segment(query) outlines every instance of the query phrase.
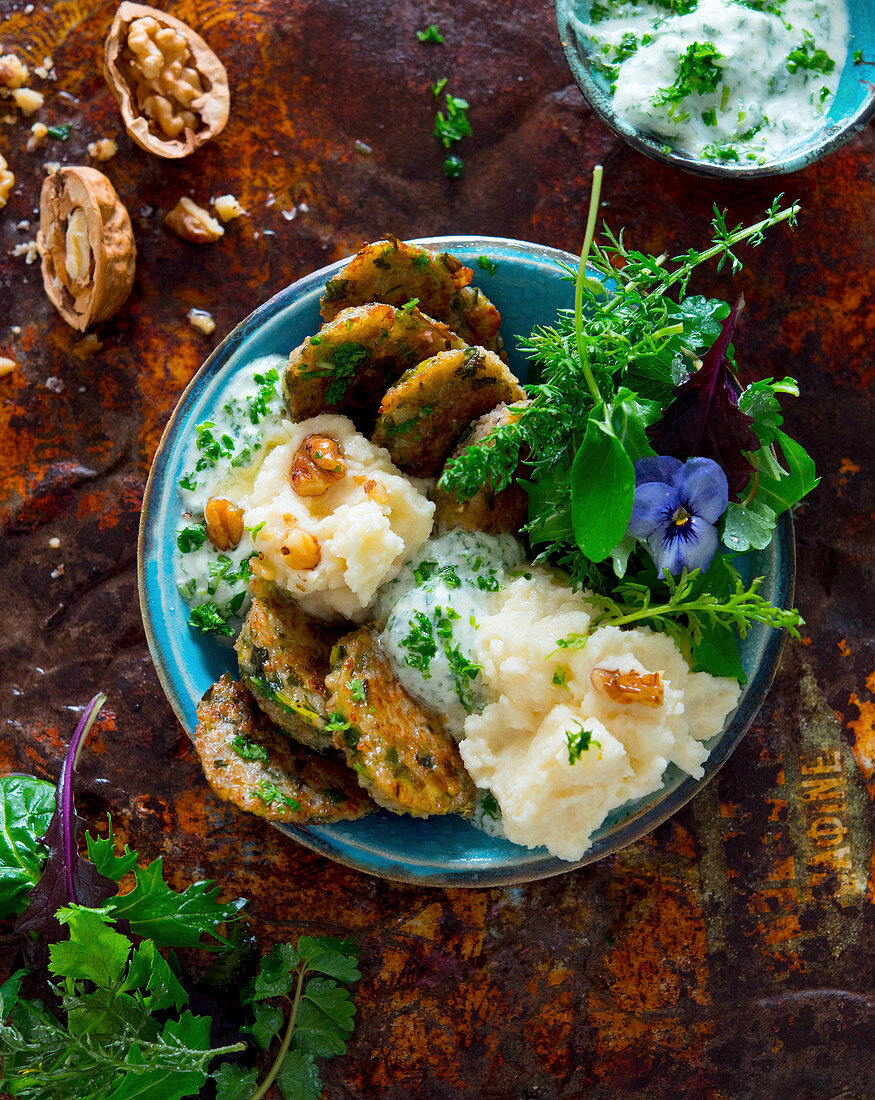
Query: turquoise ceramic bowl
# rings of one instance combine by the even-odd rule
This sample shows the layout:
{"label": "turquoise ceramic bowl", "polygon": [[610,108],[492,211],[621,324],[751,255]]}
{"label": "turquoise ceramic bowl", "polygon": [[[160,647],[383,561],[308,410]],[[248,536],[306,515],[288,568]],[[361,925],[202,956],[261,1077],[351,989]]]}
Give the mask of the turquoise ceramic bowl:
{"label": "turquoise ceramic bowl", "polygon": [[[381,812],[357,822],[314,827],[278,826],[281,832],[325,856],[371,874],[421,885],[486,886],[522,882],[558,874],[608,855],[652,830],[691,798],[728,758],[760,707],[776,672],[783,636],[756,624],[743,644],[743,663],[749,679],[737,708],[713,742],[702,780],[695,780],[672,767],[665,775],[663,789],[613,813],[600,828],[591,849],[577,865],[557,859],[542,849],[531,850],[489,837],[458,817],[418,820]],[[191,733],[196,722],[196,706],[204,691],[225,671],[237,672],[234,650],[192,631],[187,624],[188,612],[175,587],[173,557],[180,507],[176,486],[183,469],[185,447],[197,423],[209,418],[235,371],[260,355],[287,353],[319,328],[319,298],[325,282],[344,265],[338,262],[297,281],[256,310],[219,345],[188,386],[166,428],[152,468],[143,503],[139,543],[139,583],[142,614],[151,653],[164,690],[183,727]],[[475,281],[500,309],[511,368],[524,379],[527,364],[516,344],[537,325],[549,324],[559,309],[573,306],[573,289],[561,264],[576,264],[575,256],[535,244],[496,238],[440,237],[418,242],[457,255],[476,272]],[[795,562],[792,520],[785,514],[770,548],[747,559],[750,575],[764,575],[763,594],[783,608],[792,603]],[[499,265],[491,277],[476,266],[481,254]]]}
{"label": "turquoise ceramic bowl", "polygon": [[[875,0],[848,0],[851,39],[848,60],[842,72],[837,92],[819,128],[789,148],[775,161],[750,166],[742,162],[716,163],[699,159],[681,152],[663,152],[664,139],[649,135],[634,128],[615,114],[606,78],[593,67],[590,55],[583,40],[578,34],[576,20],[590,12],[591,0],[556,0],[557,22],[562,46],[573,76],[585,98],[611,130],[641,152],[657,160],[701,175],[724,178],[748,178],[765,177],[789,173],[806,167],[832,152],[851,139],[867,125],[875,114]],[[859,49],[865,62],[855,66],[852,54]]]}

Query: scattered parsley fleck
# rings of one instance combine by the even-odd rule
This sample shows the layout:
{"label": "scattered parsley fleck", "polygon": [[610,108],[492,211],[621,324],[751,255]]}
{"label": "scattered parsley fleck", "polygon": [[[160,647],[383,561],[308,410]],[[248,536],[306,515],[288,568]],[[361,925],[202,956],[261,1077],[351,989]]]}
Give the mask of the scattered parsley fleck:
{"label": "scattered parsley fleck", "polygon": [[191,472],[178,479],[178,484],[180,488],[189,491],[194,491],[197,486],[193,476],[193,472]]}
{"label": "scattered parsley fleck", "polygon": [[401,306],[402,310],[409,312],[418,306],[420,300],[417,296],[409,300]]}
{"label": "scattered parsley fleck", "polygon": [[472,129],[467,116],[469,105],[467,101],[446,92],[445,102],[446,112],[439,110],[436,115],[434,131],[434,136],[448,149],[452,143],[472,134]]}
{"label": "scattered parsley fleck", "polygon": [[353,700],[357,702],[364,702],[366,699],[366,692],[364,684],[360,679],[356,678],[351,681],[350,686],[350,695]]}
{"label": "scattered parsley fleck", "polygon": [[266,521],[264,520],[259,523],[253,527],[248,529],[250,533],[252,539],[254,543],[254,541],[260,531],[265,527]]}
{"label": "scattered parsley fleck", "polygon": [[445,87],[448,81],[448,77],[442,77],[432,85],[432,92],[435,98],[435,99],[439,98]]}
{"label": "scattered parsley fleck", "polygon": [[204,523],[200,523],[190,525],[180,531],[177,537],[177,546],[181,553],[188,553],[200,549],[206,538],[206,528]]}
{"label": "scattered parsley fleck", "polygon": [[266,780],[262,780],[252,792],[253,796],[261,800],[267,805],[278,804],[286,807],[295,812],[300,812],[302,806],[296,800],[286,795],[274,785]]}
{"label": "scattered parsley fleck", "polygon": [[706,94],[714,92],[720,82],[724,70],[715,62],[724,57],[711,42],[699,43],[694,41],[680,58],[677,78],[669,88],[661,88],[650,98],[653,105],[675,104],[693,93]]}
{"label": "scattered parsley fleck", "polygon": [[350,722],[346,720],[342,714],[338,712],[332,712],[329,716],[328,720],[324,727],[325,732],[332,732],[345,731],[350,729]]}
{"label": "scattered parsley fleck", "polygon": [[490,275],[494,275],[498,267],[498,263],[491,260],[486,255],[480,255],[477,259],[478,268],[479,267]]}
{"label": "scattered parsley fleck", "polygon": [[789,73],[794,74],[800,70],[808,70],[828,74],[835,68],[835,61],[822,49],[814,49],[814,38],[806,32],[806,38],[799,46],[788,54],[786,60],[786,66]]}
{"label": "scattered parsley fleck", "polygon": [[211,601],[191,609],[189,617],[189,625],[203,633],[214,633],[230,637],[234,637],[235,631],[228,623],[216,604]]}
{"label": "scattered parsley fleck", "polygon": [[569,765],[573,766],[584,752],[592,746],[601,748],[601,743],[593,739],[591,731],[584,729],[581,723],[577,721],[578,730],[568,730],[565,734],[568,751]]}
{"label": "scattered parsley fleck", "polygon": [[444,37],[439,31],[438,25],[430,24],[425,31],[420,30],[416,32],[418,40],[422,43],[427,43],[442,44],[444,41]]}
{"label": "scattered parsley fleck", "polygon": [[552,679],[553,685],[569,690],[567,682],[567,674],[566,669],[562,666],[557,666],[554,672]]}
{"label": "scattered parsley fleck", "polygon": [[405,659],[405,663],[421,672],[424,678],[430,678],[429,666],[437,651],[431,621],[425,613],[417,610],[410,621],[410,632],[401,641],[401,645],[409,651]]}
{"label": "scattered parsley fleck", "polygon": [[565,649],[581,649],[585,647],[588,641],[589,635],[572,633],[556,641],[556,650]]}
{"label": "scattered parsley fleck", "polygon": [[494,795],[490,790],[486,790],[481,799],[481,805],[482,813],[493,820],[498,820],[500,816],[500,808],[497,800]]}
{"label": "scattered parsley fleck", "polygon": [[444,159],[444,172],[448,179],[457,180],[461,178],[464,173],[464,163],[460,157],[451,154]]}
{"label": "scattered parsley fleck", "polygon": [[351,382],[358,364],[368,356],[368,350],[365,346],[352,342],[340,345],[334,352],[331,362],[331,371],[332,377],[326,396],[326,401],[330,404],[338,402],[345,394]]}
{"label": "scattered parsley fleck", "polygon": [[860,49],[853,51],[852,57],[854,65],[859,65],[864,63],[863,56],[863,51]]}
{"label": "scattered parsley fleck", "polygon": [[47,127],[47,136],[64,141],[68,140],[71,130],[71,124],[61,124],[59,125]]}
{"label": "scattered parsley fleck", "polygon": [[269,758],[267,750],[260,744],[252,738],[241,735],[236,735],[231,742],[231,746],[236,753],[243,759],[253,761],[267,762]]}

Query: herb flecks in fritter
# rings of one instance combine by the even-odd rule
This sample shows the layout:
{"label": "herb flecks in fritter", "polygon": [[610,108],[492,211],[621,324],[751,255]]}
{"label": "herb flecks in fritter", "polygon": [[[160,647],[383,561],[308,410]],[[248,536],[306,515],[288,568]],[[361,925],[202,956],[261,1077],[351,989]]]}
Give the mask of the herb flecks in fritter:
{"label": "herb flecks in fritter", "polygon": [[329,704],[335,716],[335,744],[345,752],[349,764],[357,772],[359,780],[378,804],[396,813],[405,813],[420,817],[449,814],[471,815],[476,790],[462,763],[457,745],[437,717],[419,704],[400,685],[374,631],[365,626],[339,640],[332,654],[332,670],[325,682],[332,692]]}
{"label": "herb flecks in fritter", "polygon": [[294,745],[261,714],[245,686],[226,674],[208,689],[197,709],[198,722],[193,738],[206,778],[218,797],[270,821],[297,824],[318,824],[357,819],[373,811],[373,805],[344,764]]}

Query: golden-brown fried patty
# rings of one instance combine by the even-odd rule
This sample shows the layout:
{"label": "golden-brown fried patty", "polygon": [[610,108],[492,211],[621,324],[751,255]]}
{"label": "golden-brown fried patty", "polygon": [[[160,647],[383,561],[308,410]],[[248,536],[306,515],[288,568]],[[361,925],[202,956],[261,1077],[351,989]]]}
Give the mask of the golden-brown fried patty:
{"label": "golden-brown fried patty", "polygon": [[297,422],[330,410],[349,416],[361,431],[370,433],[381,400],[388,386],[411,366],[444,350],[464,347],[465,343],[444,324],[429,317],[416,308],[396,309],[391,305],[370,303],[344,310],[292,352],[283,375],[283,394],[291,418]]}
{"label": "golden-brown fried patty", "polygon": [[356,770],[360,781],[378,804],[392,811],[421,817],[454,813],[468,815],[473,811],[475,788],[462,763],[458,747],[437,716],[415,701],[399,683],[373,629],[365,626],[339,640],[332,655],[332,670],[325,682],[332,692],[329,703],[337,718],[335,725],[346,724],[335,733],[336,745],[345,752],[349,765]]}
{"label": "golden-brown fried patty", "polygon": [[[434,493],[435,510],[435,529],[442,531],[458,528],[495,534],[508,533],[517,534],[528,518],[528,498],[524,490],[514,481],[503,490],[496,493],[488,484],[466,501],[460,501],[455,494],[436,486]],[[510,407],[502,403],[478,419],[458,444],[449,460],[455,458],[473,444],[484,443],[495,429],[511,422],[519,413],[520,403]]]}
{"label": "golden-brown fried patty", "polygon": [[219,797],[270,821],[299,824],[320,824],[363,817],[375,808],[350,771],[338,760],[318,755],[292,743],[265,718],[244,686],[225,674],[208,689],[197,708],[198,723],[193,738],[207,781]]}
{"label": "golden-brown fried patty", "polygon": [[524,400],[525,393],[518,381],[496,354],[482,348],[470,347],[463,350],[445,351],[410,368],[387,391],[380,406],[372,441],[386,448],[400,469],[414,476],[429,477],[439,473],[457,438],[475,419],[501,402]]}

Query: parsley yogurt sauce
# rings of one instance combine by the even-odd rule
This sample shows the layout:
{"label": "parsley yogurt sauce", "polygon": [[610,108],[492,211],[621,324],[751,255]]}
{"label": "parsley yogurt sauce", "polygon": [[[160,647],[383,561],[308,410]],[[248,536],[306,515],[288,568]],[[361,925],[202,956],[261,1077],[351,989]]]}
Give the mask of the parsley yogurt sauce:
{"label": "parsley yogurt sauce", "polygon": [[715,162],[767,162],[820,126],[826,104],[834,96],[847,55],[849,36],[848,12],[842,0],[651,0],[580,0],[577,24],[596,66],[608,79],[617,115],[636,129],[663,138],[670,149]]}

